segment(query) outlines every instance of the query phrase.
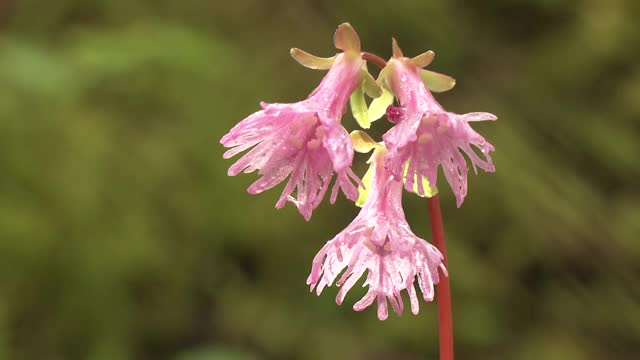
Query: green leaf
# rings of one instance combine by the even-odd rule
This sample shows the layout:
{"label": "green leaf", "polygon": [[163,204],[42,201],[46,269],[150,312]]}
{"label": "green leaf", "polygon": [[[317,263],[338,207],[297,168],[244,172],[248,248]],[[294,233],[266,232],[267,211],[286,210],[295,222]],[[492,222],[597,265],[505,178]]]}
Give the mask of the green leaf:
{"label": "green leaf", "polygon": [[291,56],[299,63],[304,66],[311,69],[322,70],[326,70],[331,68],[335,60],[335,56],[330,58],[326,58],[318,57],[302,50],[297,48],[292,48],[290,52]]}
{"label": "green leaf", "polygon": [[382,95],[374,99],[370,105],[368,112],[368,117],[370,122],[376,121],[386,114],[387,107],[392,104],[394,100],[394,95],[390,91],[383,87],[382,89],[383,91]]}
{"label": "green leaf", "polygon": [[370,127],[370,124],[364,90],[364,84],[360,85],[350,97],[350,102],[352,113],[354,117],[358,123],[362,128],[367,129]]}
{"label": "green leaf", "polygon": [[[418,179],[417,181],[418,174],[414,174],[414,179],[412,192],[416,194],[421,197],[425,197],[430,198],[438,193],[437,188],[431,187],[427,178],[422,175],[422,184],[424,191],[424,195],[419,195]],[[407,176],[409,165],[409,160],[405,165],[403,176],[403,183],[407,183]]]}
{"label": "green leaf", "polygon": [[435,72],[427,70],[421,69],[420,71],[423,80],[427,88],[433,92],[442,92],[447,91],[451,89],[455,86],[456,80],[449,76]]}

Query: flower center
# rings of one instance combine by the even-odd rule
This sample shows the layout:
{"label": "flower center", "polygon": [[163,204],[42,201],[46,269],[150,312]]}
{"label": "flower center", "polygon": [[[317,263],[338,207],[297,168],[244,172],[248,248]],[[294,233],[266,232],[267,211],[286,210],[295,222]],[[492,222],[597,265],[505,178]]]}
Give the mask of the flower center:
{"label": "flower center", "polygon": [[297,149],[302,149],[306,144],[307,150],[314,150],[320,147],[323,138],[325,134],[324,128],[321,125],[315,116],[310,116],[293,122],[289,128],[288,143]]}
{"label": "flower center", "polygon": [[325,132],[323,127],[319,124],[318,125],[315,131],[315,137],[312,137],[307,143],[307,147],[309,150],[313,150],[317,149],[320,145],[324,136]]}

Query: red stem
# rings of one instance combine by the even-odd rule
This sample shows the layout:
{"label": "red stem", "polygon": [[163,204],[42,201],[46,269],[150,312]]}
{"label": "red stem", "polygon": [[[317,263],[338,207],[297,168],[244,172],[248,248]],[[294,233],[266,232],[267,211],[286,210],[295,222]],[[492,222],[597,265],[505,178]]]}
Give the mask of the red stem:
{"label": "red stem", "polygon": [[[450,291],[449,279],[439,268],[439,282],[436,286],[436,300],[438,305],[440,360],[454,360],[454,355],[451,296]],[[442,253],[444,266],[447,267],[447,256],[442,217],[438,194],[428,199],[428,203],[430,218],[432,236],[435,247]],[[374,54],[367,52],[362,52],[363,59],[376,65],[382,69],[386,66],[387,62],[382,58]]]}
{"label": "red stem", "polygon": [[[454,360],[453,336],[452,319],[452,312],[449,279],[439,268],[439,282],[436,286],[436,293],[438,308],[439,329],[440,351],[440,360]],[[442,217],[438,194],[428,199],[431,228],[434,246],[442,253],[444,259],[443,262],[447,268],[447,257]]]}
{"label": "red stem", "polygon": [[387,63],[384,59],[379,56],[372,53],[366,52],[362,52],[362,58],[367,61],[372,63],[381,68],[381,69],[385,67]]}

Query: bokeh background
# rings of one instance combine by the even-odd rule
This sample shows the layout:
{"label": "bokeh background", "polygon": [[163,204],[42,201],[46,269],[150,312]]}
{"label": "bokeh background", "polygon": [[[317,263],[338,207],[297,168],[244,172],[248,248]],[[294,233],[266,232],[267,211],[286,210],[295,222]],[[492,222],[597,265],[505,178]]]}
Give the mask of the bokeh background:
{"label": "bokeh background", "polygon": [[[289,47],[299,47],[319,55],[333,55],[332,33],[339,22],[350,21],[359,32],[366,50],[390,56],[390,38],[395,35],[407,54],[414,55],[433,48],[437,58],[430,68],[457,77],[457,88],[436,97],[452,112],[490,111],[498,115],[499,121],[475,125],[495,146],[496,174],[470,175],[468,200],[458,210],[449,188],[442,186],[442,203],[449,249],[457,359],[640,359],[640,66],[640,2],[633,0],[496,0],[486,1],[236,0],[232,1],[162,0],[0,0],[0,359],[116,359],[237,360],[260,359],[437,359],[437,320],[435,304],[423,304],[419,317],[408,314],[379,322],[373,308],[358,314],[349,309],[361,293],[354,289],[341,308],[334,304],[335,286],[317,298],[304,284],[315,252],[353,218],[358,210],[342,197],[333,207],[323,203],[307,224],[291,205],[277,212],[273,207],[281,188],[253,197],[244,192],[256,174],[228,178],[218,139],[237,122],[258,109],[258,101],[287,102],[305,98],[324,75],[301,67],[288,56]],[[409,221],[417,235],[430,239],[426,200],[407,195],[404,202]],[[373,133],[378,136],[389,127],[380,121]],[[347,113],[344,125],[353,130],[356,122]]]}

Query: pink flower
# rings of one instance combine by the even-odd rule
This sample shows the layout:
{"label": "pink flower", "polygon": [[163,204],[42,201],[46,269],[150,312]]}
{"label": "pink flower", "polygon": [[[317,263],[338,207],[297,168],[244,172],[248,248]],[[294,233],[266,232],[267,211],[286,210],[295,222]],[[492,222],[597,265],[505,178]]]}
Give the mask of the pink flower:
{"label": "pink flower", "polygon": [[414,283],[416,276],[425,301],[432,301],[434,294],[434,284],[439,283],[438,267],[445,271],[442,255],[435,247],[413,234],[406,220],[402,207],[402,183],[393,179],[384,166],[385,149],[378,149],[374,154],[375,161],[368,198],[359,214],[346,228],[323,247],[314,259],[311,272],[306,283],[320,295],[325,286],[331,286],[341,272],[345,270],[335,285],[342,286],[336,297],[336,302],[340,305],[349,291],[367,270],[368,272],[364,285],[369,287],[366,295],[352,306],[355,311],[361,311],[377,300],[379,320],[384,320],[388,317],[387,298],[397,314],[401,315],[404,307],[401,291],[406,289],[409,295],[412,313],[417,314],[420,309]]}
{"label": "pink flower", "polygon": [[243,171],[247,173],[257,171],[262,176],[247,189],[250,194],[257,194],[274,187],[288,177],[288,181],[275,207],[282,208],[288,200],[295,204],[305,219],[309,220],[313,210],[321,203],[335,171],[337,179],[332,189],[331,204],[335,201],[339,188],[350,200],[355,200],[358,195],[356,184],[360,181],[350,168],[353,158],[353,148],[348,133],[340,123],[347,102],[354,91],[363,81],[364,62],[360,56],[359,39],[349,24],[342,24],[336,33],[336,47],[346,51],[330,59],[320,59],[296,49],[291,52],[297,60],[309,67],[320,69],[330,67],[328,74],[306,100],[291,104],[261,104],[263,109],[242,120],[221,139],[221,143],[230,149],[224,154],[224,158],[229,158],[243,151],[253,148],[228,169],[228,175],[233,176]]}
{"label": "pink flower", "polygon": [[[434,98],[423,81],[420,68],[407,58],[392,58],[388,63],[388,67],[385,71],[386,83],[398,100],[400,107],[390,107],[387,113],[389,120],[397,124],[383,136],[384,142],[388,149],[387,166],[396,178],[400,178],[405,170],[405,188],[409,191],[413,191],[416,180],[420,195],[424,195],[421,178],[426,177],[430,184],[436,185],[438,164],[442,166],[444,174],[455,195],[459,208],[467,193],[467,179],[468,167],[462,151],[468,156],[477,175],[477,167],[489,172],[496,171],[489,153],[495,148],[473,129],[468,123],[475,121],[496,120],[496,116],[490,113],[480,112],[461,115],[446,111]],[[471,145],[479,149],[484,159],[478,156]]]}

